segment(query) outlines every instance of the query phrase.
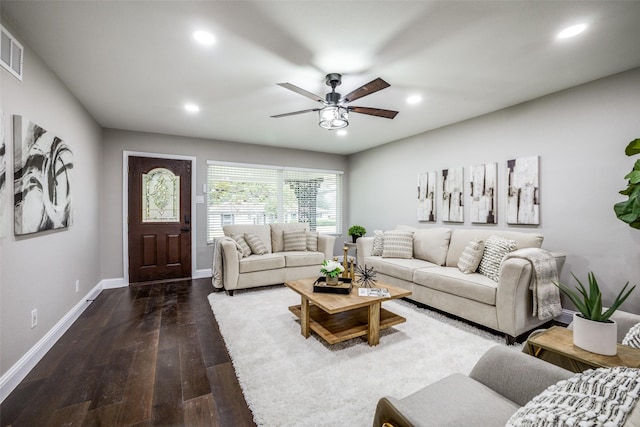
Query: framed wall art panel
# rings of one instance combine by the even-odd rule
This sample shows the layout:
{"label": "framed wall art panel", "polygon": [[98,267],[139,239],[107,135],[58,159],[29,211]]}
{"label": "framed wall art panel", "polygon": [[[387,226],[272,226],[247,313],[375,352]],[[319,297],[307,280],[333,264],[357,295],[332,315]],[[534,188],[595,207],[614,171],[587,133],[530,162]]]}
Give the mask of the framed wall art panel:
{"label": "framed wall art panel", "polygon": [[533,156],[531,157],[520,158],[507,161],[507,192],[506,211],[508,224],[517,224],[540,225],[539,180],[539,156]]}
{"label": "framed wall art panel", "polygon": [[497,204],[496,188],[497,184],[497,163],[486,163],[488,164],[475,165],[470,167],[470,217],[471,223],[496,224],[497,222],[496,208]]}
{"label": "framed wall art panel", "polygon": [[60,138],[38,125],[17,114],[14,118],[14,203],[15,219],[14,230],[15,236],[68,227],[71,223],[71,172],[73,168],[73,155],[66,143]]}
{"label": "framed wall art panel", "polygon": [[418,200],[417,213],[418,221],[431,222],[436,222],[436,202],[435,198],[437,173],[433,172],[420,173],[418,177]]}
{"label": "framed wall art panel", "polygon": [[442,220],[446,222],[464,222],[464,202],[463,167],[458,168],[444,169],[441,174],[442,178]]}

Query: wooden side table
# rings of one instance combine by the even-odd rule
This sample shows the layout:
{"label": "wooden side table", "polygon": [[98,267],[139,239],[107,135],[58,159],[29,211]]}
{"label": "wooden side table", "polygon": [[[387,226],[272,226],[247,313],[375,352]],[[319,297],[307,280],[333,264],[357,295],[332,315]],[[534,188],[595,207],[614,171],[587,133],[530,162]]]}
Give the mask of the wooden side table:
{"label": "wooden side table", "polygon": [[617,354],[614,356],[606,356],[586,351],[578,347],[573,344],[573,334],[571,330],[562,327],[554,326],[549,329],[528,339],[527,344],[532,355],[536,357],[541,358],[545,352],[549,352],[565,358],[569,361],[571,367],[574,372],[580,372],[591,368],[625,366],[635,368],[640,367],[640,349],[638,349],[618,344],[617,349]]}

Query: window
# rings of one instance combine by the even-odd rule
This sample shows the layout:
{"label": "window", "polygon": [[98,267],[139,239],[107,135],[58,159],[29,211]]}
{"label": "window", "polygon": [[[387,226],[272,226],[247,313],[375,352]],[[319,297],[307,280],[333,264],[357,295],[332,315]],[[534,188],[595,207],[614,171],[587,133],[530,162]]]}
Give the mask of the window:
{"label": "window", "polygon": [[209,161],[208,165],[207,206],[207,241],[212,242],[215,238],[223,236],[222,226],[234,224],[257,224],[301,222],[309,223],[310,229],[327,234],[342,234],[342,172],[229,163],[224,163]]}

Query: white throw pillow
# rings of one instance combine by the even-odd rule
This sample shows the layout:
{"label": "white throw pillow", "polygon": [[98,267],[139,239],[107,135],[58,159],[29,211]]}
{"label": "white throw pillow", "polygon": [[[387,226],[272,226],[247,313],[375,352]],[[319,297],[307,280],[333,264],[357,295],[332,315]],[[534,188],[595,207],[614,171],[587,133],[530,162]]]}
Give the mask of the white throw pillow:
{"label": "white throw pillow", "polygon": [[384,236],[384,232],[381,230],[374,230],[374,234],[373,247],[371,255],[374,256],[382,256],[383,248]]}
{"label": "white throw pillow", "polygon": [[284,251],[306,251],[307,242],[306,237],[306,230],[297,230],[293,231],[289,230],[285,230],[283,233],[284,239]]}
{"label": "white throw pillow", "polygon": [[384,237],[382,257],[385,258],[413,258],[413,232],[404,230],[392,230],[384,232]]}
{"label": "white throw pillow", "polygon": [[424,229],[415,229],[413,236],[413,255],[415,258],[425,260],[441,266],[445,264],[447,254],[449,246],[451,234],[451,229],[439,227]]}
{"label": "white throw pillow", "polygon": [[640,348],[640,323],[637,324],[630,328],[623,340],[621,344],[635,348]]}
{"label": "white throw pillow", "polygon": [[475,239],[468,243],[460,257],[458,263],[458,269],[462,272],[466,274],[475,273],[483,257],[484,247],[484,241],[479,239]]}
{"label": "white throw pillow", "polygon": [[502,262],[507,253],[514,251],[517,247],[516,242],[512,240],[508,240],[492,234],[486,241],[483,255],[478,268],[478,272],[488,277],[497,282],[499,280],[500,268]]}
{"label": "white throw pillow", "polygon": [[313,232],[307,231],[306,234],[306,250],[315,252],[318,251],[318,232]]}
{"label": "white throw pillow", "polygon": [[242,257],[248,257],[252,252],[244,237],[244,235],[232,234],[230,237],[234,240],[235,240],[240,253],[241,253]]}
{"label": "white throw pillow", "polygon": [[274,224],[269,224],[271,232],[270,231],[271,243],[271,249],[272,253],[284,251],[284,231],[297,231],[302,230],[309,231],[309,223],[272,223]]}
{"label": "white throw pillow", "polygon": [[244,237],[247,243],[251,249],[252,253],[259,255],[266,254],[268,251],[266,246],[259,236],[255,234],[245,233]]}

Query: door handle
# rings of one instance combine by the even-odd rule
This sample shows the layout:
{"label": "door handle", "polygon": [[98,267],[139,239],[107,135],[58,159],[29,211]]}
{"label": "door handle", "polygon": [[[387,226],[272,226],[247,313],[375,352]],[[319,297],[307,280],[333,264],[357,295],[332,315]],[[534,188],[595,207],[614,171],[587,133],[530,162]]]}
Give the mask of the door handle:
{"label": "door handle", "polygon": [[190,227],[183,227],[179,230],[185,232],[190,232]]}

